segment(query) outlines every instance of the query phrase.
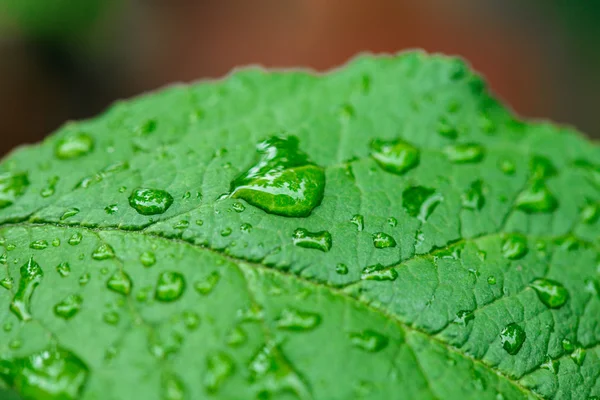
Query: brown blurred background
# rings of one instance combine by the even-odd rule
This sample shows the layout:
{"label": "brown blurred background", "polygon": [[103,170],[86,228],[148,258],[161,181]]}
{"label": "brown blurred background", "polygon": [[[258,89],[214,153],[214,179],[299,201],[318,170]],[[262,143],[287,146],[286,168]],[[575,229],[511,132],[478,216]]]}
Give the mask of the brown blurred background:
{"label": "brown blurred background", "polygon": [[67,120],[94,116],[115,100],[160,87],[171,82],[222,76],[237,65],[258,64],[270,67],[306,66],[321,70],[337,66],[359,52],[394,52],[414,48],[463,56],[488,78],[493,89],[523,116],[546,118],[573,125],[595,138],[600,138],[600,121],[596,109],[600,99],[600,0],[273,0],[0,0],[0,155],[19,144],[38,141]]}

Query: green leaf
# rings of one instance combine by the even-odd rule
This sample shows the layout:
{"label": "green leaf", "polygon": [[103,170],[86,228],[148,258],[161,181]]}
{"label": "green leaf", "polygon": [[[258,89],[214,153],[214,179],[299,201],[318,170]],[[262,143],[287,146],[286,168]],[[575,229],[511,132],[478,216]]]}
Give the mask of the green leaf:
{"label": "green leaf", "polygon": [[0,375],[3,388],[34,399],[384,399],[587,399],[600,395],[600,217],[600,148],[569,128],[519,121],[489,95],[484,83],[459,60],[414,52],[392,57],[362,57],[331,73],[239,71],[220,81],[176,87],[115,105],[98,118],[67,124],[41,144],[17,149],[0,164],[0,245],[0,305]]}

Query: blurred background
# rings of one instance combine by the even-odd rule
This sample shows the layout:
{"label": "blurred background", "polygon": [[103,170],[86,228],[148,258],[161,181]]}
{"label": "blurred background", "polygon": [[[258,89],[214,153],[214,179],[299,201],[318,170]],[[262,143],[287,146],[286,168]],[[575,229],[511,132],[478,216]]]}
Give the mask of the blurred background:
{"label": "blurred background", "polygon": [[592,137],[600,138],[600,118],[597,113],[600,100],[600,0],[252,0],[0,0],[0,155],[19,144],[36,142],[68,120],[90,117],[100,112],[116,99],[125,98],[177,81],[188,81],[222,76],[236,66],[258,64],[270,67],[303,66],[323,70],[342,64],[358,52],[394,52],[414,48],[463,56],[488,78],[493,90],[523,116],[550,119],[575,126]]}

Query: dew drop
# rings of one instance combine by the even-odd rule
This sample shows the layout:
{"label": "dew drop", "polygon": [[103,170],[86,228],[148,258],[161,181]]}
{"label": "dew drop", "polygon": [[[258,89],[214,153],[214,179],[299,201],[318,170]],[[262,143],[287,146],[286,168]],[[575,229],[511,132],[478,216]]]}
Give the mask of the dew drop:
{"label": "dew drop", "polygon": [[60,221],[63,221],[78,214],[81,211],[77,208],[70,208],[66,210],[60,218]]}
{"label": "dew drop", "polygon": [[42,250],[47,248],[48,246],[48,242],[45,240],[36,240],[38,241],[31,242],[29,247],[32,249],[38,250]]}
{"label": "dew drop", "polygon": [[228,227],[222,229],[220,233],[221,236],[223,237],[227,237],[231,235],[232,231],[232,229]]}
{"label": "dew drop", "polygon": [[402,196],[402,204],[407,213],[412,217],[416,217],[423,223],[433,212],[442,200],[442,196],[433,189],[421,186],[413,186],[404,190]]}
{"label": "dew drop", "polygon": [[236,202],[232,204],[232,209],[236,212],[240,213],[244,211],[245,211],[245,207],[243,204],[239,202]]}
{"label": "dew drop", "polygon": [[516,208],[529,214],[538,213],[549,213],[555,211],[558,206],[558,202],[557,200],[547,187],[543,181],[535,181],[531,183],[529,187],[519,194],[515,202],[515,206]]}
{"label": "dew drop", "polygon": [[109,245],[104,243],[102,243],[96,248],[92,254],[92,259],[100,261],[104,260],[113,259],[115,256],[114,249]]}
{"label": "dew drop", "polygon": [[444,151],[449,161],[455,163],[475,163],[480,162],[483,158],[485,153],[484,149],[481,145],[472,143],[467,143],[465,144],[459,144],[446,147]]}
{"label": "dew drop", "polygon": [[437,133],[441,136],[445,137],[452,140],[456,139],[458,136],[458,131],[455,126],[450,123],[445,117],[443,117],[438,121],[437,128]]}
{"label": "dew drop", "polygon": [[220,274],[218,272],[214,271],[209,274],[203,279],[198,281],[194,284],[194,289],[199,293],[203,295],[207,295],[211,293],[214,288],[217,284],[220,278]]}
{"label": "dew drop", "polygon": [[539,180],[548,178],[557,175],[557,169],[548,158],[541,156],[535,156],[531,159],[530,164],[531,178],[534,180]]}
{"label": "dew drop", "polygon": [[138,188],[132,192],[129,198],[129,205],[136,210],[139,214],[147,216],[153,215],[157,215],[165,213],[173,203],[173,197],[166,191],[158,189],[144,188]]}
{"label": "dew drop", "polygon": [[70,319],[76,315],[80,310],[83,303],[83,299],[80,295],[74,294],[67,297],[61,302],[55,305],[54,312],[57,316],[66,320]]}
{"label": "dew drop", "polygon": [[559,360],[554,360],[549,356],[547,355],[544,363],[541,364],[540,367],[554,373],[555,374],[557,374],[559,370],[560,362]]}
{"label": "dew drop", "polygon": [[392,217],[389,217],[387,220],[388,225],[391,227],[396,227],[398,222],[396,218]]}
{"label": "dew drop", "polygon": [[10,305],[10,309],[21,321],[28,321],[32,319],[30,308],[31,299],[33,294],[43,277],[43,272],[40,266],[31,257],[28,262],[23,265],[20,269],[20,279],[17,291]]}
{"label": "dew drop", "polygon": [[112,204],[105,207],[104,210],[106,213],[107,214],[112,215],[118,212],[118,205],[116,204]]}
{"label": "dew drop", "polygon": [[188,330],[192,331],[197,329],[200,323],[200,319],[199,315],[195,312],[191,311],[184,311],[182,315],[182,317],[184,324]]}
{"label": "dew drop", "polygon": [[357,226],[357,231],[363,231],[364,227],[364,218],[362,215],[356,214],[350,220],[350,222]]}
{"label": "dew drop", "polygon": [[575,350],[575,346],[574,345],[569,339],[565,338],[564,338],[561,343],[561,344],[563,348],[567,353],[571,353]]}
{"label": "dew drop", "polygon": [[515,163],[509,160],[503,160],[499,162],[499,167],[502,172],[506,175],[512,175],[515,173],[516,169]]}
{"label": "dew drop", "polygon": [[485,198],[483,194],[483,182],[480,180],[475,180],[470,186],[468,190],[463,193],[461,198],[462,202],[462,206],[467,209],[474,210],[481,210],[485,203]]}
{"label": "dew drop", "polygon": [[294,245],[305,248],[316,249],[324,252],[328,252],[332,246],[332,239],[331,235],[328,231],[310,232],[303,228],[299,228],[294,231],[293,237],[293,241]]}
{"label": "dew drop", "polygon": [[207,357],[206,362],[206,374],[204,378],[204,385],[208,393],[214,393],[218,391],[221,386],[234,372],[235,367],[233,361],[230,356],[223,352],[219,352]]}
{"label": "dew drop", "polygon": [[113,311],[109,311],[103,314],[103,321],[108,324],[113,326],[117,325],[120,321],[120,316],[117,312]]}
{"label": "dew drop", "polygon": [[394,174],[401,175],[416,167],[419,163],[420,153],[418,149],[407,142],[398,139],[393,141],[374,140],[371,144],[371,156],[378,163],[380,167],[386,171]]}
{"label": "dew drop", "polygon": [[285,308],[277,319],[276,324],[277,328],[284,330],[297,331],[305,331],[315,329],[320,323],[322,318],[318,314],[290,308]]}
{"label": "dew drop", "polygon": [[234,327],[232,331],[227,334],[226,338],[226,342],[229,346],[236,347],[237,347],[243,344],[247,341],[247,335],[245,331],[239,326]]}
{"label": "dew drop", "polygon": [[375,264],[364,268],[361,275],[362,280],[388,281],[394,281],[398,276],[397,271],[393,268],[387,268],[380,264]]}
{"label": "dew drop", "polygon": [[585,223],[590,225],[596,223],[600,218],[600,202],[595,203],[590,203],[583,207],[581,211],[581,220]]}
{"label": "dew drop", "polygon": [[325,174],[323,169],[309,161],[307,155],[298,149],[298,138],[291,136],[286,138],[274,137],[260,143],[257,147],[259,158],[256,164],[243,173],[231,183],[230,197],[243,199],[248,203],[269,213],[290,217],[307,217],[321,202],[323,197],[325,184]]}
{"label": "dew drop", "polygon": [[80,133],[70,135],[61,139],[56,143],[55,150],[55,155],[58,159],[65,160],[74,159],[88,154],[94,149],[94,139],[88,134],[80,132]]}
{"label": "dew drop", "polygon": [[85,273],[81,275],[79,279],[79,283],[81,286],[85,286],[90,280],[91,279],[91,275],[89,273]]}
{"label": "dew drop", "polygon": [[110,290],[123,295],[128,295],[131,291],[131,290],[133,284],[131,279],[127,273],[119,270],[114,273],[109,279],[106,284],[107,288]]}
{"label": "dew drop", "polygon": [[59,247],[61,243],[61,240],[59,238],[55,238],[52,242],[52,246],[55,247]]}
{"label": "dew drop", "polygon": [[177,376],[173,374],[166,374],[162,376],[161,385],[161,400],[186,400],[186,389],[184,384],[182,380]]}
{"label": "dew drop", "polygon": [[459,311],[458,311],[454,320],[453,321],[454,323],[465,326],[471,321],[474,320],[475,317],[472,311],[468,310],[461,310]]}
{"label": "dew drop", "polygon": [[570,356],[573,361],[579,366],[582,366],[584,361],[586,357],[586,350],[582,348],[576,348]]}
{"label": "dew drop", "polygon": [[490,285],[495,285],[497,282],[496,278],[493,276],[489,276],[487,279],[487,283]]}
{"label": "dew drop", "polygon": [[13,204],[16,200],[24,194],[29,186],[30,182],[26,173],[7,173],[3,174],[0,174],[0,209],[6,208]]}
{"label": "dew drop", "polygon": [[81,243],[82,239],[82,234],[78,232],[76,232],[69,238],[68,243],[70,245],[75,246]]}
{"label": "dew drop", "polygon": [[505,235],[502,245],[502,253],[504,257],[511,260],[515,260],[520,259],[526,255],[528,251],[527,241],[526,236],[516,233]]}
{"label": "dew drop", "polygon": [[68,277],[71,271],[70,264],[67,262],[62,262],[64,263],[60,263],[56,268],[57,272],[61,275],[61,277]]}
{"label": "dew drop", "polygon": [[164,272],[159,275],[156,287],[155,296],[156,300],[163,302],[172,302],[178,300],[183,295],[186,286],[184,277],[181,273],[169,271],[168,272]]}
{"label": "dew drop", "polygon": [[248,223],[244,223],[240,225],[240,231],[244,233],[250,233],[252,230],[252,225]]}
{"label": "dew drop", "polygon": [[350,341],[352,345],[365,351],[372,352],[378,352],[384,349],[389,344],[389,339],[385,336],[377,332],[370,330],[366,330],[359,332],[354,332],[349,334]]}
{"label": "dew drop", "polygon": [[375,248],[380,249],[394,247],[396,247],[397,243],[393,237],[383,232],[378,232],[373,235],[373,244]]}
{"label": "dew drop", "polygon": [[347,265],[343,264],[344,263],[340,263],[336,265],[336,269],[335,270],[337,274],[342,275],[347,275],[349,270],[348,269]]}
{"label": "dew drop", "polygon": [[515,355],[518,353],[526,339],[526,334],[524,330],[520,326],[515,323],[511,323],[502,330],[500,334],[500,340],[503,347],[506,352],[511,355]]}
{"label": "dew drop", "polygon": [[145,267],[150,267],[156,264],[156,257],[154,253],[149,251],[145,251],[147,252],[143,252],[140,256],[140,260],[141,264]]}
{"label": "dew drop", "polygon": [[531,284],[531,286],[536,292],[541,302],[550,308],[559,308],[563,306],[569,298],[569,294],[566,288],[561,284],[553,280],[543,278],[534,280]]}
{"label": "dew drop", "polygon": [[179,230],[184,230],[188,228],[189,226],[189,221],[185,220],[181,220],[175,224],[174,223],[173,228]]}
{"label": "dew drop", "polygon": [[54,346],[34,353],[22,358],[6,359],[2,361],[3,367],[0,371],[0,376],[6,383],[15,388],[16,392],[24,399],[65,400],[73,400],[82,398],[83,391],[89,374],[89,370],[86,364],[72,352],[63,348]]}

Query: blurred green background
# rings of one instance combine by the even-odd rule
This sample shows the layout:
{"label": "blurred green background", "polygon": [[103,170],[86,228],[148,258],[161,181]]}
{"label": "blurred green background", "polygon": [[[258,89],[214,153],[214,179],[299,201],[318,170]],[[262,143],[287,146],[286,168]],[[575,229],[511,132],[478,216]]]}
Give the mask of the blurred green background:
{"label": "blurred green background", "polygon": [[545,118],[575,126],[592,137],[600,138],[600,119],[595,112],[600,99],[600,0],[434,0],[412,1],[389,0],[0,0],[0,153],[5,153],[18,144],[38,141],[67,120],[94,116],[116,99],[125,98],[175,82],[222,76],[236,66],[258,64],[270,67],[304,66],[322,70],[337,66],[359,52],[394,52],[414,48],[463,56],[488,78],[492,88],[520,114],[526,117]]}

